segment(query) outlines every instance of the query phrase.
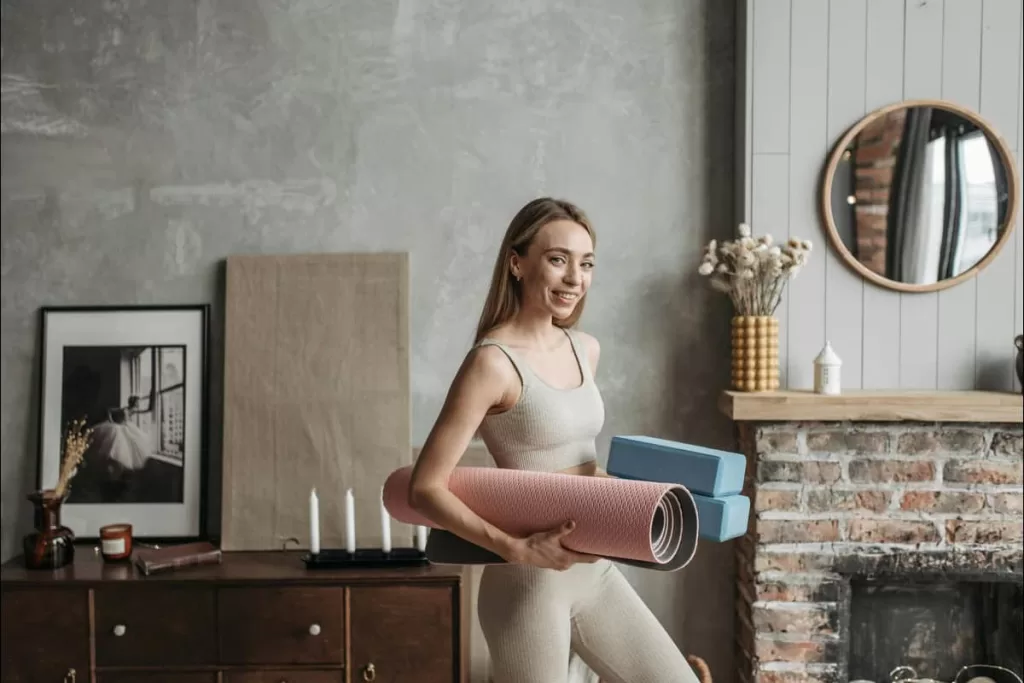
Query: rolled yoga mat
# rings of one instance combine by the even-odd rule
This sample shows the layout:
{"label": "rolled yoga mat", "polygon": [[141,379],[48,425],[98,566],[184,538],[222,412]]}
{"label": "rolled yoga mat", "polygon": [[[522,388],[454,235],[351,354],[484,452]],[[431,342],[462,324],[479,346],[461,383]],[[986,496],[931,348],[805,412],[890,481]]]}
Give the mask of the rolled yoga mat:
{"label": "rolled yoga mat", "polygon": [[[554,529],[570,519],[576,522],[576,529],[563,539],[563,545],[572,550],[650,569],[673,571],[688,565],[695,552],[699,531],[696,505],[687,489],[677,484],[485,467],[456,467],[448,478],[448,489],[478,515],[507,533],[519,536]],[[385,483],[382,500],[390,515],[400,522],[432,527],[427,547],[427,559],[438,564],[491,564],[505,562],[499,556],[438,527],[408,505],[408,491],[412,465],[394,470]]]}

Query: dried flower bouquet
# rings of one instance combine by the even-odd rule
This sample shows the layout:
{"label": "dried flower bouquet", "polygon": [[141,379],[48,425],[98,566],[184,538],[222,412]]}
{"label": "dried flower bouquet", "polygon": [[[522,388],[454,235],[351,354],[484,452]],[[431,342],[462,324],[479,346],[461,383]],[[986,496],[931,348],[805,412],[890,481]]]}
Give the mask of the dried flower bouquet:
{"label": "dried flower bouquet", "polygon": [[709,278],[712,288],[730,295],[737,315],[748,316],[772,316],[779,305],[786,284],[807,262],[813,245],[807,240],[790,239],[782,245],[775,245],[772,236],[768,234],[754,239],[749,224],[741,223],[738,230],[739,236],[738,240],[720,242],[713,240],[707,245],[698,273]]}
{"label": "dried flower bouquet", "polygon": [[74,420],[70,422],[65,440],[64,452],[58,481],[53,491],[54,498],[62,500],[68,495],[70,488],[70,483],[91,443],[92,428],[85,428],[85,420]]}

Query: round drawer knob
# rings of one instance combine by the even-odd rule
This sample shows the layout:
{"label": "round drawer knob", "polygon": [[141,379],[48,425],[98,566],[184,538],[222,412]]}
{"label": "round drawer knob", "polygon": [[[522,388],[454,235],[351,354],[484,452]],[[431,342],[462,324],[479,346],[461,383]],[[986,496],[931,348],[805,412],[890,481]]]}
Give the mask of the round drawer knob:
{"label": "round drawer knob", "polygon": [[114,626],[113,631],[114,635],[119,637],[124,635],[126,631],[126,626],[122,624],[118,624]]}
{"label": "round drawer knob", "polygon": [[376,673],[375,668],[373,663],[369,663],[363,670],[363,681],[374,681],[376,677]]}
{"label": "round drawer knob", "polygon": [[309,628],[309,633],[315,636],[320,634],[321,628],[319,624],[313,623]]}

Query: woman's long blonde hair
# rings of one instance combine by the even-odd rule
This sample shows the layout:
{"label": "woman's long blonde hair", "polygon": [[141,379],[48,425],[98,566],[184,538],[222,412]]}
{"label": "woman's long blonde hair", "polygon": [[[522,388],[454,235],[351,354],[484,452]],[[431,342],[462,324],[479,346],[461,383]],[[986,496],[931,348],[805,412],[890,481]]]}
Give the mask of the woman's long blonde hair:
{"label": "woman's long blonde hair", "polygon": [[[544,197],[530,201],[513,217],[505,233],[494,266],[490,286],[477,327],[474,343],[479,342],[492,330],[512,318],[518,311],[521,305],[522,292],[511,271],[511,259],[513,252],[524,258],[532,241],[543,226],[557,220],[567,220],[575,222],[586,229],[596,247],[596,235],[588,217],[583,210],[568,201]],[[577,323],[583,311],[586,297],[585,293],[570,315],[562,319],[555,319],[554,323],[560,327],[571,328]]]}

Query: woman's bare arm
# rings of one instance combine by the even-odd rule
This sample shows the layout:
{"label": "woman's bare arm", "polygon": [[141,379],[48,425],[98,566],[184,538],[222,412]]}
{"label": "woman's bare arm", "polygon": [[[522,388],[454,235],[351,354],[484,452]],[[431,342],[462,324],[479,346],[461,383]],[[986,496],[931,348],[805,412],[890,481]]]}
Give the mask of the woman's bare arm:
{"label": "woman's bare arm", "polygon": [[499,349],[492,347],[479,347],[468,354],[454,379],[441,411],[414,465],[409,490],[409,502],[412,507],[441,527],[512,562],[517,560],[521,539],[514,538],[481,518],[448,490],[448,477],[463,455],[479,425],[489,410],[505,402],[506,394],[518,377]]}

